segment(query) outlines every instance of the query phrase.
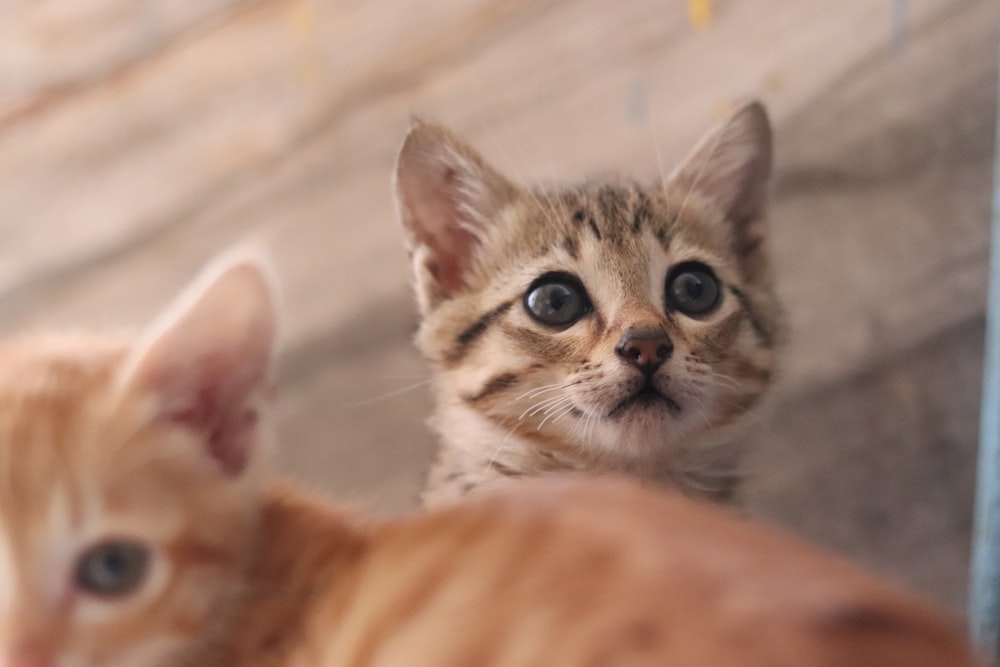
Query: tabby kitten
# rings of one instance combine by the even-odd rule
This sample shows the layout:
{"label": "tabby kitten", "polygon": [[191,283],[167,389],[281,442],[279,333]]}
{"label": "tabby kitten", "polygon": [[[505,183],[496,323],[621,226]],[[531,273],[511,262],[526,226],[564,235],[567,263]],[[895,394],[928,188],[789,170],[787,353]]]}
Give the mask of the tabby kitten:
{"label": "tabby kitten", "polygon": [[11,667],[576,667],[581,665],[727,667],[971,667],[973,661],[962,637],[920,602],[796,542],[687,501],[612,480],[542,480],[397,521],[359,519],[263,476],[276,328],[273,291],[256,262],[235,259],[212,271],[140,339],[41,335],[0,344],[0,665]]}
{"label": "tabby kitten", "polygon": [[517,477],[555,470],[622,471],[708,497],[727,499],[736,483],[734,451],[710,447],[730,425],[754,406],[771,383],[779,318],[764,246],[764,211],[771,164],[771,132],[764,108],[755,101],[739,108],[701,141],[691,156],[662,183],[650,186],[607,178],[569,187],[527,188],[511,182],[442,126],[415,121],[400,151],[395,176],[397,202],[411,251],[421,323],[416,343],[433,368],[437,410],[432,422],[443,442],[423,499],[430,504]]}

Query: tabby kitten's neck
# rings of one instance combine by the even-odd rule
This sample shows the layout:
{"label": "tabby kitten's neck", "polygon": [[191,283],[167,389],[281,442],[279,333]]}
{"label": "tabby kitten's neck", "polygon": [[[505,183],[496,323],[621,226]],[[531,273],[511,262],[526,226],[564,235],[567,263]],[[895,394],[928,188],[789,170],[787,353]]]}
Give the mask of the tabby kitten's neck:
{"label": "tabby kitten's neck", "polygon": [[445,128],[417,121],[404,142],[396,169],[396,197],[411,251],[421,323],[416,342],[435,373],[436,410],[433,423],[443,443],[424,495],[425,503],[437,502],[515,478],[556,470],[623,472],[718,501],[732,497],[740,452],[723,446],[733,426],[757,404],[773,381],[779,314],[764,245],[764,215],[771,164],[771,137],[768,119],[759,103],[743,106],[710,133],[664,182],[648,186],[612,177],[561,188],[528,188],[512,183]]}
{"label": "tabby kitten's neck", "polygon": [[668,486],[686,495],[727,503],[736,503],[740,478],[740,452],[728,445],[726,430],[716,435],[718,440],[710,441],[707,435],[653,455],[635,458],[610,455],[600,450],[577,446],[571,441],[564,441],[519,429],[517,424],[499,424],[483,416],[479,410],[464,404],[447,383],[442,383],[434,388],[439,407],[431,423],[439,435],[441,444],[421,498],[423,505],[431,506],[474,492],[501,487],[513,480],[551,473],[565,472],[625,474],[643,481]]}

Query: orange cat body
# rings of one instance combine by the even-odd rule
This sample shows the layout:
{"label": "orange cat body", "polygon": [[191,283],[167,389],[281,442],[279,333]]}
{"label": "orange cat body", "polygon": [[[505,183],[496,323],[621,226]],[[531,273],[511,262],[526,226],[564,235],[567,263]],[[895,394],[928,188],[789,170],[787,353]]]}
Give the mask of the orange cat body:
{"label": "orange cat body", "polygon": [[535,481],[401,520],[378,523],[353,519],[290,490],[272,492],[265,507],[258,552],[249,565],[248,583],[226,633],[188,665],[386,666],[427,667],[629,666],[678,667],[958,667],[975,664],[962,636],[922,603],[797,542],[684,499],[642,489],[627,481],[560,478]]}
{"label": "orange cat body", "polygon": [[797,542],[709,508],[620,480],[554,478],[536,480],[399,520],[383,521],[350,515],[287,486],[266,482],[267,410],[276,324],[272,292],[256,264],[242,261],[214,272],[151,330],[135,341],[80,337],[37,337],[0,345],[0,665],[7,667],[585,667],[961,667],[975,664],[961,634],[922,603]]}

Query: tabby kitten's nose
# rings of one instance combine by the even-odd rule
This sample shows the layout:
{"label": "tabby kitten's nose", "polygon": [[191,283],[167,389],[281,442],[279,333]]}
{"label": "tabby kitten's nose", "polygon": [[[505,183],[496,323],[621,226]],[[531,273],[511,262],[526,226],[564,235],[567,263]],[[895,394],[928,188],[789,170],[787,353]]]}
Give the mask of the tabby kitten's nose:
{"label": "tabby kitten's nose", "polygon": [[673,350],[673,345],[669,337],[661,329],[639,330],[631,329],[626,330],[616,349],[617,354],[626,361],[640,370],[647,377],[652,375],[670,356]]}

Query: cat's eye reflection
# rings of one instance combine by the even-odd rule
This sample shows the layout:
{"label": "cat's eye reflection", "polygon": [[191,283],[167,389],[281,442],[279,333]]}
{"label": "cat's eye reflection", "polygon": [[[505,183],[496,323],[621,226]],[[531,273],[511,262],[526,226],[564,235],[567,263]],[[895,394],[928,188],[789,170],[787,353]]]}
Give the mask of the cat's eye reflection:
{"label": "cat's eye reflection", "polygon": [[707,314],[717,308],[721,301],[722,291],[718,280],[710,268],[699,262],[686,262],[675,267],[668,275],[666,285],[666,304],[668,309],[675,310],[690,316],[699,316]]}
{"label": "cat's eye reflection", "polygon": [[144,580],[149,567],[150,557],[149,549],[144,545],[134,541],[124,540],[113,540],[100,543],[85,551],[77,562],[75,580],[78,587],[90,593],[105,596],[120,596],[134,591]]}
{"label": "cat's eye reflection", "polygon": [[585,290],[579,280],[569,274],[557,273],[548,273],[535,280],[525,295],[524,302],[526,310],[533,319],[545,325],[555,327],[566,327],[577,321],[593,309]]}

